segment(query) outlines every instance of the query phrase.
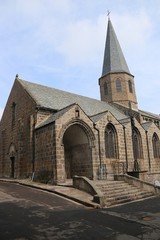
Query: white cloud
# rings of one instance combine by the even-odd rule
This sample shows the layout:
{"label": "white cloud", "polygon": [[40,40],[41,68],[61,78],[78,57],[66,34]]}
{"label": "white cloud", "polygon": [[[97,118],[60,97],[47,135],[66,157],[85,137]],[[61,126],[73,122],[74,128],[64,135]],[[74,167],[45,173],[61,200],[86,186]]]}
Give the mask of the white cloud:
{"label": "white cloud", "polygon": [[152,23],[151,19],[147,13],[146,11],[139,9],[140,10],[135,12],[129,13],[125,13],[121,15],[116,15],[118,14],[113,15],[113,22],[115,23],[116,31],[117,34],[119,39],[122,43],[125,43],[125,47],[130,48],[137,47],[140,49],[145,48],[152,33]]}
{"label": "white cloud", "polygon": [[67,62],[73,65],[81,64],[84,65],[87,63],[95,61],[100,52],[101,48],[99,47],[103,45],[103,49],[104,47],[104,36],[107,21],[105,16],[100,16],[95,20],[93,20],[85,19],[74,22],[67,26],[65,30],[65,37],[62,41],[58,48],[58,50],[61,54],[65,56]]}
{"label": "white cloud", "polygon": [[[107,19],[106,15],[99,15],[97,18],[91,19],[84,18],[80,20],[75,21],[65,26],[63,30],[65,37],[61,39],[57,47],[58,52],[62,54],[65,58],[67,63],[69,63],[72,65],[85,65],[86,63],[90,63],[97,62],[97,58],[99,60],[100,55],[103,56],[104,46],[106,34],[107,24]],[[148,43],[149,38],[152,32],[152,27],[151,20],[145,11],[139,10],[139,12],[127,14],[126,12],[120,15],[112,14],[111,19],[120,43],[124,49],[128,51],[134,48],[141,51],[145,51]]]}

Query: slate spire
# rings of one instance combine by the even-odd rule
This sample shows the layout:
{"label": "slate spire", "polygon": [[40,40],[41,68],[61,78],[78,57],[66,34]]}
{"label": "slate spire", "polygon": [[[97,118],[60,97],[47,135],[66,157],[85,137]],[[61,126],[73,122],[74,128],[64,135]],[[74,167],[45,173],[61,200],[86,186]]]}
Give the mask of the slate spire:
{"label": "slate spire", "polygon": [[102,76],[103,76],[109,73],[120,73],[125,72],[130,74],[130,72],[125,59],[121,48],[119,43],[115,32],[111,22],[110,18],[108,18],[108,24],[106,40],[104,56],[103,67],[102,72]]}

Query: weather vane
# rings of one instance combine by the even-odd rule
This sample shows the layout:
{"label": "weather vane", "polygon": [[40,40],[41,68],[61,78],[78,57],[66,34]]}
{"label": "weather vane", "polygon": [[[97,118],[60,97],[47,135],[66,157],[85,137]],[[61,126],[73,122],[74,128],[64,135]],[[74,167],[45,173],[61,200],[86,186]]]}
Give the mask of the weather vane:
{"label": "weather vane", "polygon": [[111,13],[108,9],[107,14],[108,18],[110,18],[110,13]]}

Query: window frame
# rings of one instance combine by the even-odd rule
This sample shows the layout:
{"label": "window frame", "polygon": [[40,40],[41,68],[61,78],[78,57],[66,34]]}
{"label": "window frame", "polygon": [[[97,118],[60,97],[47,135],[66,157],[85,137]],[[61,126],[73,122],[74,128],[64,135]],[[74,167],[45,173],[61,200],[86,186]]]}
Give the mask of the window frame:
{"label": "window frame", "polygon": [[133,84],[131,80],[128,80],[128,84],[129,92],[132,93],[133,93]]}
{"label": "window frame", "polygon": [[160,158],[160,141],[158,136],[154,131],[154,133],[152,137],[152,141],[153,153],[153,157],[156,158]]}
{"label": "window frame", "polygon": [[104,95],[107,96],[108,96],[108,83],[106,81],[104,84]]}
{"label": "window frame", "polygon": [[120,78],[117,78],[115,84],[116,82],[116,91],[118,92],[122,92],[122,83]]}
{"label": "window frame", "polygon": [[118,147],[118,143],[117,132],[114,126],[112,125],[114,124],[109,123],[106,125],[105,132],[105,154],[106,158],[120,159],[119,158]]}

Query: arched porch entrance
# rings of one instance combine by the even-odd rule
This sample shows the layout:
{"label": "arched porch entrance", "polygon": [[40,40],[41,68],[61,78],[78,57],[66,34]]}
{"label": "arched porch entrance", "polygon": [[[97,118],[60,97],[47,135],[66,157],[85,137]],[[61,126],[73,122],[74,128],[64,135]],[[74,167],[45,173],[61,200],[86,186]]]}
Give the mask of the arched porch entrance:
{"label": "arched porch entrance", "polygon": [[76,123],[76,124],[72,125],[66,129],[66,130],[63,137],[64,150],[65,162],[65,168],[66,178],[72,178],[74,175],[85,176],[91,179],[93,178],[92,156],[92,154],[90,144],[90,139],[85,128],[81,125]]}

